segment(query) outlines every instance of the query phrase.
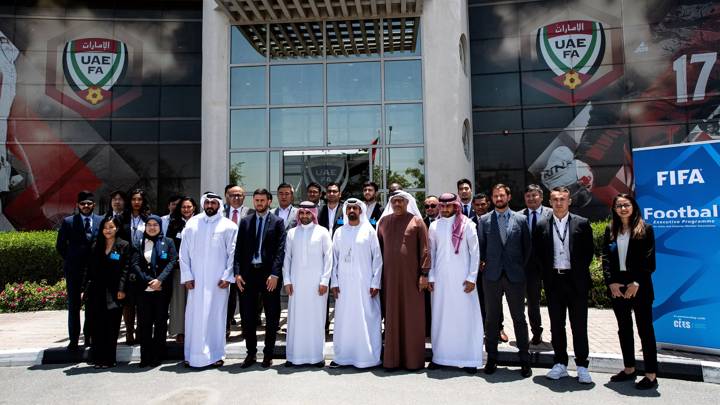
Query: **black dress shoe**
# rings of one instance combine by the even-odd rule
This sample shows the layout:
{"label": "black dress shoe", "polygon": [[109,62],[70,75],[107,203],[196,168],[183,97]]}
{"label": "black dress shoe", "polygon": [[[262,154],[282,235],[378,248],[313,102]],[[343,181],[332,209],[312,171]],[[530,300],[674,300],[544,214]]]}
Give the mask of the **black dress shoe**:
{"label": "black dress shoe", "polygon": [[528,378],[532,376],[532,370],[529,364],[525,363],[521,365],[520,373],[523,378]]}
{"label": "black dress shoe", "polygon": [[342,367],[342,366],[334,361],[331,361],[331,362],[328,367],[332,369],[336,369]]}
{"label": "black dress shoe", "polygon": [[436,370],[441,368],[441,366],[431,361],[431,362],[428,363],[427,368],[427,369],[432,370]]}
{"label": "black dress shoe", "polygon": [[324,360],[322,361],[318,362],[312,365],[315,367],[320,368],[326,367],[325,366],[325,362]]}
{"label": "black dress shoe", "polygon": [[250,367],[256,363],[256,358],[253,354],[252,356],[247,356],[246,358],[241,365],[241,368],[245,369]]}
{"label": "black dress shoe", "polygon": [[534,334],[530,342],[530,344],[535,345],[540,345],[542,342],[542,338],[541,334]]}
{"label": "black dress shoe", "polygon": [[272,366],[273,362],[272,358],[268,357],[265,357],[260,365],[264,368],[268,368]]}
{"label": "black dress shoe", "polygon": [[296,366],[292,363],[293,362],[287,361],[284,363],[284,367],[290,368]]}
{"label": "black dress shoe", "polygon": [[73,341],[69,343],[67,347],[67,350],[72,351],[78,351],[79,349],[78,343],[75,341]]}
{"label": "black dress shoe", "polygon": [[658,382],[656,377],[654,380],[651,380],[646,377],[644,377],[644,378],[635,384],[635,388],[639,390],[645,390],[654,389],[658,387]]}
{"label": "black dress shoe", "polygon": [[637,373],[638,372],[634,371],[631,373],[627,373],[626,374],[624,370],[621,370],[621,371],[611,377],[609,381],[613,382],[634,381],[636,378]]}
{"label": "black dress shoe", "polygon": [[497,362],[493,359],[488,359],[484,368],[484,373],[488,375],[494,374],[496,372],[497,368]]}

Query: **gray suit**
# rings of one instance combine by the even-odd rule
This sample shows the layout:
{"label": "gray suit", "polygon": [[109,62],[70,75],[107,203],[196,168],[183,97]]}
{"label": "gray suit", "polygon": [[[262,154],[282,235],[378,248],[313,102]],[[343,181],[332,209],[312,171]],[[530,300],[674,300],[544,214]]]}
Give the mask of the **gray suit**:
{"label": "gray suit", "polygon": [[[286,221],[284,221],[285,230],[286,232],[290,229],[296,227],[298,222],[297,219],[297,213],[298,209],[294,206],[290,206],[290,212]],[[280,209],[279,207],[272,210],[272,213],[282,219],[280,215]]]}
{"label": "gray suit", "polygon": [[506,295],[516,335],[520,361],[524,363],[529,361],[529,346],[527,325],[524,308],[526,289],[526,279],[525,268],[530,256],[531,241],[525,215],[510,211],[507,225],[505,242],[503,243],[498,222],[498,215],[495,210],[482,216],[478,222],[481,259],[484,263],[484,268],[482,274],[482,280],[486,311],[485,327],[486,337],[486,349],[489,360],[497,360],[497,350],[499,331],[499,322],[502,311],[502,295]]}

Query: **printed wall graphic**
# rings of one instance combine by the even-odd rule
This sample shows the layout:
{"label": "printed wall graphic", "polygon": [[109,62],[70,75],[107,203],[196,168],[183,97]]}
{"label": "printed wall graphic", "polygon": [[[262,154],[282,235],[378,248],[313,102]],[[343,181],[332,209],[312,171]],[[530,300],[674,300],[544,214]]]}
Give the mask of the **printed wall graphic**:
{"label": "printed wall graphic", "polygon": [[[62,218],[75,210],[77,191],[92,190],[98,198],[97,212],[104,213],[109,209],[109,193],[117,189],[146,188],[154,211],[164,214],[164,201],[170,194],[183,193],[196,196],[199,191],[201,46],[201,3],[179,5],[162,2],[163,7],[185,7],[183,17],[167,19],[143,9],[157,8],[160,3],[150,0],[131,9],[119,4],[112,14],[154,15],[142,21],[108,18],[108,9],[77,8],[64,10],[63,2],[46,2],[62,11],[49,17],[43,8],[5,8],[0,17],[0,189],[0,231],[56,228]],[[72,17],[81,12],[82,18]]]}

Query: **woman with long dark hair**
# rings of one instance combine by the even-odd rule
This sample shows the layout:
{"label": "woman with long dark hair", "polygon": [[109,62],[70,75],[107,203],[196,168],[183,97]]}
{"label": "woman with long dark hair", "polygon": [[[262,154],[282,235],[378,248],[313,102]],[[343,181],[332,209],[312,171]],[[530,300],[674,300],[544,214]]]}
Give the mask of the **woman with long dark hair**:
{"label": "woman with long dark hair", "polygon": [[[172,284],[172,294],[169,311],[169,335],[175,336],[178,343],[184,343],[184,321],[187,293],[184,284],[180,284],[180,271],[177,262],[170,280]],[[181,199],[171,215],[168,231],[166,236],[170,238],[174,241],[176,249],[179,252],[182,239],[182,232],[187,221],[193,216],[199,213],[199,207],[194,199],[186,196]]]}
{"label": "woman with long dark hair", "polygon": [[149,215],[146,221],[144,235],[138,254],[137,265],[134,269],[138,278],[138,285],[145,287],[138,295],[138,308],[139,330],[141,345],[141,360],[138,367],[155,367],[159,365],[165,356],[168,313],[168,307],[172,291],[172,271],[177,262],[177,255],[173,241],[162,234],[162,219],[155,215]]}
{"label": "woman with long dark hair", "polygon": [[[137,188],[128,193],[129,197],[130,205],[128,213],[128,217],[125,221],[124,230],[133,248],[138,250],[142,242],[145,229],[145,223],[150,212],[150,210],[147,194],[143,189]],[[123,318],[126,328],[126,345],[135,345],[135,324],[137,297],[141,286],[137,285],[136,275],[133,271],[129,276],[126,294],[125,305],[123,309]]]}
{"label": "woman with long dark hair", "polygon": [[633,336],[632,313],[634,311],[643,354],[645,377],[634,386],[638,389],[652,389],[658,386],[656,375],[657,371],[657,351],[652,316],[652,305],[654,298],[654,293],[651,275],[656,269],[654,232],[651,225],[644,222],[640,215],[640,209],[633,196],[626,194],[619,194],[614,198],[612,208],[612,220],[605,230],[602,259],[605,282],[612,300],[612,305],[618,324],[618,334],[625,368],[610,378],[612,382],[634,381],[636,377],[634,340]]}
{"label": "woman with long dark hair", "polygon": [[128,274],[135,265],[135,253],[128,242],[116,236],[121,226],[120,222],[117,218],[105,217],[99,225],[100,232],[94,244],[84,290],[87,294],[87,306],[93,316],[91,358],[97,368],[107,368],[116,366],[116,349],[126,285],[126,281]]}

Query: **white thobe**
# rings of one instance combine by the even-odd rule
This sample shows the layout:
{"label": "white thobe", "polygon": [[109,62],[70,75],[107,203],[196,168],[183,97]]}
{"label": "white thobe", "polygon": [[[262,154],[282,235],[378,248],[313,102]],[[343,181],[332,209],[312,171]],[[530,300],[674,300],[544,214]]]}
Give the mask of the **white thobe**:
{"label": "white thobe", "polygon": [[333,238],[333,266],[332,287],[339,287],[339,295],[335,303],[335,319],[333,341],[335,363],[342,365],[350,365],[360,368],[372,367],[380,364],[380,356],[382,347],[380,293],[371,298],[370,289],[381,289],[382,257],[376,233],[373,227],[367,222],[358,226],[342,225],[336,232]]}
{"label": "white thobe", "polygon": [[293,284],[293,293],[288,300],[288,327],[286,347],[286,359],[294,364],[313,364],[324,360],[325,332],[327,301],[327,294],[320,296],[318,290],[320,285],[329,286],[332,268],[332,244],[330,235],[327,229],[312,223],[308,225],[301,225],[288,231],[286,238],[283,272],[283,285]]}
{"label": "white thobe", "polygon": [[238,228],[233,222],[219,214],[209,217],[203,213],[189,219],[182,233],[182,241],[179,257],[181,276],[180,283],[194,281],[194,288],[188,290],[185,317],[185,331],[184,358],[192,367],[204,367],[225,358],[227,304],[229,296],[229,288],[221,289],[217,284],[222,280],[234,282],[233,268],[234,254]]}
{"label": "white thobe", "polygon": [[477,233],[473,221],[466,220],[463,237],[458,254],[456,254],[452,241],[452,225],[456,216],[448,218],[440,217],[429,226],[429,242],[432,265],[429,275],[429,281],[435,283],[431,296],[432,318],[431,338],[432,342],[433,362],[441,365],[457,367],[481,367],[483,351],[483,324],[477,289],[465,294],[463,282],[468,281],[473,283],[477,282],[480,259],[479,254]]}

